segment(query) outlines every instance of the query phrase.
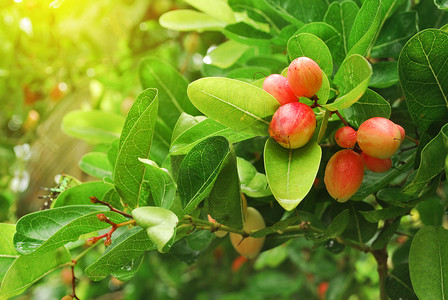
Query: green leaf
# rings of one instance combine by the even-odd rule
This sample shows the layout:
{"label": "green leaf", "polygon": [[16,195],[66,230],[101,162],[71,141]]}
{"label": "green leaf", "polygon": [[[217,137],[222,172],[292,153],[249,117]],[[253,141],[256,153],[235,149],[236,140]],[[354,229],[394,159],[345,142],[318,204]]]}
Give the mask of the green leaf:
{"label": "green leaf", "polygon": [[204,62],[223,69],[228,68],[235,64],[240,58],[250,47],[233,40],[229,40],[219,45],[210,52],[204,57]]}
{"label": "green leaf", "polygon": [[285,26],[289,23],[284,20],[281,16],[264,1],[252,0],[227,0],[232,9],[236,12],[247,13],[248,17],[254,21],[269,24],[273,31],[279,32],[281,28]]}
{"label": "green leaf", "polygon": [[160,207],[156,207],[146,206],[137,208],[132,211],[132,215],[139,226],[143,227],[147,231],[148,236],[151,240],[156,246],[159,252],[166,252],[165,246],[167,246],[168,242],[174,238],[175,232],[175,228],[178,222],[178,217],[174,213],[167,209]]}
{"label": "green leaf", "polygon": [[269,44],[272,35],[264,31],[257,29],[250,25],[244,22],[237,23],[228,25],[224,28],[223,33],[227,38],[231,39],[243,44],[248,45],[254,45],[265,46]]}
{"label": "green leaf", "polygon": [[435,129],[439,128],[445,124],[448,119],[448,77],[444,75],[448,72],[448,33],[440,30],[432,29],[427,29],[416,34],[407,42],[400,54],[399,63],[399,76],[401,84],[407,103],[410,114],[418,127],[423,130],[430,128]]}
{"label": "green leaf", "polygon": [[194,211],[199,203],[209,194],[218,175],[227,157],[231,151],[231,145],[224,137],[216,136],[207,139],[199,143],[186,155],[181,164],[178,177],[178,191],[183,204],[184,210],[183,214],[189,214]]}
{"label": "green leaf", "polygon": [[16,231],[14,224],[10,224],[0,223],[0,281],[1,283],[7,271],[10,266],[19,255],[18,254],[14,247],[13,240],[14,235]]}
{"label": "green leaf", "polygon": [[258,271],[259,271],[267,267],[273,268],[277,268],[278,267],[288,258],[288,247],[283,246],[279,246],[269,250],[265,251],[262,252],[257,258],[254,265],[254,269]]}
{"label": "green leaf", "polygon": [[448,1],[446,0],[434,0],[434,2],[438,8],[444,10],[448,10]]}
{"label": "green leaf", "polygon": [[424,225],[442,226],[443,222],[443,218],[445,214],[445,210],[440,198],[436,196],[426,199],[417,205],[416,208],[418,211],[421,220]]}
{"label": "green leaf", "polygon": [[158,115],[161,118],[168,128],[174,128],[178,118],[184,112],[192,115],[196,115],[199,113],[189,100],[186,91],[187,91],[188,81],[170,64],[155,57],[146,57],[140,62],[139,69],[139,73],[141,84],[144,89],[151,88],[157,88],[158,94],[159,105],[161,108]]}
{"label": "green leaf", "polygon": [[304,23],[309,23],[315,21],[322,21],[326,10],[328,6],[327,2],[323,0],[265,0],[267,4],[275,10],[286,20],[300,27]]}
{"label": "green leaf", "polygon": [[429,28],[438,28],[444,24],[448,23],[448,15],[445,10],[440,10],[434,3],[433,1],[420,1],[415,7],[414,5],[414,10],[416,10],[418,14],[418,26],[419,30],[423,30]]}
{"label": "green leaf", "polygon": [[398,217],[409,213],[410,209],[409,208],[393,207],[388,207],[386,208],[377,210],[365,211],[359,211],[360,214],[369,222],[373,223],[377,223],[382,220],[390,219]]}
{"label": "green leaf", "polygon": [[209,215],[218,222],[227,226],[240,229],[243,227],[243,202],[241,198],[240,181],[239,181],[236,156],[233,146],[229,143],[230,150],[222,162],[220,171],[206,200],[206,206]]}
{"label": "green leaf", "polygon": [[118,138],[123,127],[124,119],[121,115],[110,113],[103,111],[98,111],[94,110],[90,111],[84,111],[79,110],[75,111],[71,111],[65,115],[62,122],[62,129],[66,134],[83,140],[91,144],[111,143]]}
{"label": "green leaf", "polygon": [[333,63],[331,53],[326,44],[318,37],[312,34],[306,33],[301,33],[290,38],[287,48],[288,54],[291,61],[298,57],[302,57],[303,56],[308,57],[314,60],[328,76],[332,74],[333,68]]}
{"label": "green leaf", "polygon": [[218,1],[198,0],[185,0],[188,4],[205,13],[215,18],[227,23],[231,23],[235,21],[235,17],[233,11],[227,3],[227,1]]}
{"label": "green leaf", "polygon": [[207,119],[198,123],[197,123],[184,131],[180,134],[172,141],[170,149],[170,155],[179,155],[186,154],[190,150],[197,144],[202,141],[210,137],[215,136],[222,136],[228,139],[232,143],[234,143],[251,138],[253,135],[238,132],[219,123],[211,119]]}
{"label": "green leaf", "polygon": [[21,294],[29,287],[47,274],[64,265],[71,262],[71,256],[67,249],[62,248],[51,251],[28,255],[18,257],[7,271],[0,287],[0,299],[7,299],[13,296]]}
{"label": "green leaf", "polygon": [[394,205],[402,207],[415,206],[411,204],[418,199],[418,196],[412,196],[403,194],[400,188],[386,188],[379,190],[376,195],[376,197],[380,200],[392,205]]}
{"label": "green leaf", "polygon": [[345,209],[334,218],[330,224],[329,224],[324,233],[327,237],[331,238],[335,238],[341,235],[345,230],[347,226],[350,219],[350,213],[349,209]]}
{"label": "green leaf", "polygon": [[190,84],[187,91],[190,99],[195,106],[202,112],[209,117],[228,127],[246,134],[259,135],[268,135],[268,130],[269,122],[267,118],[273,115],[280,105],[270,94],[259,88],[247,83],[236,80],[225,78],[202,78]]}
{"label": "green leaf", "polygon": [[116,270],[111,273],[112,276],[117,279],[123,281],[128,281],[132,279],[138,271],[143,261],[144,256],[143,254],[139,256],[138,256]]}
{"label": "green leaf", "polygon": [[129,112],[120,139],[118,156],[113,175],[115,187],[121,197],[123,202],[133,208],[138,207],[140,198],[145,171],[144,165],[139,162],[139,158],[147,159],[149,156],[158,108],[157,89],[148,89],[140,93]]}
{"label": "green leaf", "polygon": [[[298,212],[298,215],[293,215],[285,219],[279,221],[275,223],[271,226],[264,228],[253,233],[252,237],[257,238],[265,237],[266,236],[273,233],[280,232],[285,229],[289,226],[294,224],[298,222],[299,221],[307,221],[309,220],[305,217],[310,214],[306,212]],[[314,223],[313,226],[315,225]]]}
{"label": "green leaf", "polygon": [[170,208],[174,200],[176,189],[173,178],[167,169],[162,168],[158,167],[156,163],[150,160],[144,159],[140,159],[141,162],[145,164],[146,172],[145,174],[148,178],[151,193],[154,204],[160,207],[168,209]]}
{"label": "green leaf", "polygon": [[162,15],[159,20],[160,25],[166,28],[179,31],[196,31],[200,32],[207,31],[220,31],[226,26],[226,22],[224,22],[216,18],[204,13],[186,9],[177,9],[179,10],[170,11]]}
{"label": "green leaf", "polygon": [[103,279],[110,274],[120,268],[126,265],[146,251],[155,250],[156,246],[152,243],[144,229],[140,227],[133,227],[112,240],[112,244],[108,247],[102,256],[85,269],[85,273],[91,280],[98,281]]}
{"label": "green leaf", "polygon": [[369,89],[367,89],[360,99],[350,107],[343,110],[342,113],[347,122],[349,122],[353,127],[358,127],[365,121],[373,117],[383,117],[389,119],[391,114],[391,107],[389,103],[381,96],[375,92]]}
{"label": "green leaf", "polygon": [[350,209],[350,219],[346,228],[342,236],[352,240],[353,241],[360,244],[363,244],[369,241],[375,234],[377,230],[378,224],[369,222],[358,212],[361,211],[374,210],[372,206],[364,202],[353,202],[338,204],[335,214],[345,209]]}
{"label": "green leaf", "polygon": [[418,299],[413,290],[409,273],[409,265],[406,263],[394,267],[394,269],[387,275],[385,284],[386,286],[387,295],[393,300],[407,299],[412,300],[418,300]]}
{"label": "green leaf", "polygon": [[363,57],[357,54],[354,54],[345,59],[335,76],[333,82],[339,89],[339,94],[336,100],[332,103],[323,105],[324,108],[334,111],[348,108],[359,100],[366,90],[368,86],[370,77],[372,76],[372,68],[368,61]]}
{"label": "green leaf", "polygon": [[[445,149],[442,131],[437,136],[428,143],[423,149],[421,153],[420,165],[416,172],[414,179],[403,188],[403,193],[410,195],[416,194],[423,190],[426,185],[432,178],[436,177],[439,173],[443,171],[445,166],[445,158],[448,153],[448,149]],[[448,124],[447,126],[443,128],[448,128]]]}
{"label": "green leaf", "polygon": [[448,243],[448,231],[442,227],[426,226],[417,232],[412,242],[409,255],[409,268],[412,285],[418,298],[422,300],[430,300],[445,299],[448,294],[448,249],[446,246]]}
{"label": "green leaf", "polygon": [[264,153],[264,160],[267,179],[272,192],[277,201],[284,209],[289,211],[293,209],[303,200],[310,190],[315,179],[319,168],[322,153],[319,145],[315,142],[311,141],[303,147],[298,149],[288,149],[284,148],[278,144],[271,137],[266,143]]}
{"label": "green leaf", "polygon": [[370,0],[364,2],[357,15],[352,26],[352,29],[348,38],[348,43],[347,43],[349,51],[346,57],[349,57],[354,54],[358,54],[364,56],[368,53],[374,41],[381,22],[381,0]]}
{"label": "green leaf", "polygon": [[84,155],[81,159],[78,164],[81,170],[90,175],[101,179],[105,177],[112,178],[112,174],[113,168],[108,159],[107,154],[99,152],[91,152]]}
{"label": "green leaf", "polygon": [[387,246],[391,239],[396,233],[400,224],[400,219],[402,218],[398,218],[392,223],[386,223],[381,231],[372,244],[372,248],[377,250],[382,249]]}
{"label": "green leaf", "polygon": [[101,181],[94,181],[92,182],[86,182],[76,186],[70,188],[62,192],[52,204],[52,208],[61,207],[71,205],[91,205],[90,197],[96,197],[101,200],[105,194],[111,189],[111,185],[105,183]]}
{"label": "green leaf", "polygon": [[14,243],[17,251],[23,254],[46,252],[59,248],[69,242],[77,241],[80,235],[111,227],[111,225],[105,222],[101,222],[97,217],[97,213],[103,213],[115,223],[120,223],[128,220],[124,217],[117,213],[109,211],[106,206],[69,206],[31,213],[21,218],[18,222],[16,227],[17,231],[14,237]]}
{"label": "green leaf", "polygon": [[348,43],[348,38],[350,34],[355,18],[359,11],[359,9],[355,2],[351,1],[344,1],[342,2],[332,2],[329,7],[324,17],[324,21],[328,24],[334,27],[341,36],[344,57],[346,56],[349,50]]}
{"label": "green leaf", "polygon": [[186,264],[191,264],[195,262],[199,259],[201,255],[205,253],[211,242],[213,234],[209,231],[204,230],[200,230],[189,234],[175,243],[170,250],[170,254]]}
{"label": "green leaf", "polygon": [[410,37],[414,35],[418,31],[417,18],[417,14],[414,10],[393,15],[392,17],[385,22],[376,42],[372,49],[371,56],[377,58],[398,58],[401,50]]}
{"label": "green leaf", "polygon": [[373,69],[373,74],[371,78],[369,86],[376,88],[386,88],[391,86],[395,84],[399,81],[398,74],[398,62],[394,61],[389,61],[383,62],[376,63],[372,65]]}
{"label": "green leaf", "polygon": [[248,196],[256,198],[261,197],[266,197],[272,195],[272,193],[269,187],[267,180],[266,175],[258,172],[254,165],[248,161],[243,159],[244,158],[237,157],[238,173],[241,185],[241,191]]}

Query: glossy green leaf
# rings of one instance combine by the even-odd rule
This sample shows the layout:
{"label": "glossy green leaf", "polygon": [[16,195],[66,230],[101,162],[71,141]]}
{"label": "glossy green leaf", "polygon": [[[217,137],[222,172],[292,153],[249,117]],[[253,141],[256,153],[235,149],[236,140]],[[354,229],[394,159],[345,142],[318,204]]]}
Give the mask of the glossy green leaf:
{"label": "glossy green leaf", "polygon": [[91,182],[86,182],[76,186],[70,188],[62,192],[52,204],[52,208],[60,207],[64,206],[73,205],[85,205],[92,204],[89,197],[96,197],[100,199],[111,189],[111,185],[105,183],[101,181],[93,181]]}
{"label": "glossy green leaf", "polygon": [[19,255],[15,249],[13,242],[13,238],[16,231],[14,224],[10,224],[0,223],[0,282],[2,281],[5,274],[10,266]]}
{"label": "glossy green leaf", "polygon": [[233,11],[227,3],[227,1],[219,1],[197,0],[185,0],[185,2],[199,10],[217,19],[227,23],[231,23],[235,21],[235,17]]}
{"label": "glossy green leaf", "polygon": [[418,26],[419,30],[423,30],[429,28],[438,28],[444,24],[448,23],[448,14],[444,11],[439,9],[435,4],[434,0],[432,1],[420,1],[415,7],[414,5],[414,10],[416,10],[418,14]]}
{"label": "glossy green leaf", "polygon": [[409,213],[410,209],[409,208],[393,207],[388,207],[381,209],[377,210],[365,211],[359,211],[360,214],[369,222],[373,223],[377,223],[382,220],[390,219],[398,217]]}
{"label": "glossy green leaf", "polygon": [[409,268],[412,285],[418,298],[422,300],[430,300],[445,299],[448,294],[448,246],[448,231],[442,227],[426,226],[417,232],[412,242],[409,255]]}
{"label": "glossy green leaf", "polygon": [[81,170],[90,175],[101,179],[105,177],[112,178],[112,167],[106,154],[101,152],[89,152],[82,157],[78,164]]}
{"label": "glossy green leaf", "polygon": [[181,133],[172,141],[170,151],[170,155],[179,155],[186,154],[190,150],[198,143],[210,137],[215,136],[222,136],[228,139],[232,143],[234,143],[251,138],[253,135],[238,132],[219,123],[211,119],[207,119],[203,121],[198,123],[197,123]]}
{"label": "glossy green leaf", "polygon": [[138,271],[143,261],[144,256],[143,254],[133,259],[124,265],[112,272],[111,275],[115,278],[122,281],[128,281],[132,279]]}
{"label": "glossy green leaf", "polygon": [[278,12],[268,5],[265,1],[251,0],[227,0],[232,9],[236,12],[246,13],[251,19],[257,22],[269,24],[269,25],[275,32],[279,32],[281,27],[285,26],[289,23],[280,16]]}
{"label": "glossy green leaf", "polygon": [[372,244],[372,248],[377,250],[382,249],[387,246],[391,239],[396,233],[400,224],[400,219],[402,218],[397,218],[391,223],[386,223],[381,230],[379,234],[375,239],[375,240]]}
{"label": "glossy green leaf", "polygon": [[181,164],[178,177],[178,190],[184,209],[183,214],[189,214],[194,211],[199,203],[209,194],[218,175],[222,167],[224,162],[231,151],[231,147],[229,143],[224,137],[216,136],[207,139],[199,143],[186,155]]}
{"label": "glossy green leaf", "polygon": [[376,197],[380,200],[392,205],[394,205],[402,207],[407,207],[416,200],[418,199],[418,196],[412,196],[404,194],[402,192],[400,188],[386,188],[379,190],[376,195]]}
{"label": "glossy green leaf", "polygon": [[278,144],[271,137],[266,143],[264,153],[264,160],[267,179],[272,192],[277,201],[284,209],[289,211],[293,209],[303,200],[310,190],[315,179],[320,165],[322,151],[319,145],[312,140],[302,148],[294,149],[288,149],[284,148]]}
{"label": "glossy green leaf", "polygon": [[232,129],[245,133],[255,135],[268,135],[268,130],[269,122],[267,118],[273,115],[280,105],[272,96],[263,90],[247,83],[236,80],[224,78],[203,78],[191,83],[188,87],[188,95],[193,104],[206,115],[211,118]]}
{"label": "glossy green leaf", "polygon": [[[143,88],[157,88],[159,105],[162,109],[160,109],[158,115],[163,121],[165,127],[173,128],[182,112],[184,112],[194,116],[199,113],[189,100],[186,91],[187,91],[188,81],[170,64],[158,58],[152,57],[146,57],[140,62],[139,71],[140,80]],[[158,130],[164,126],[161,125],[157,125]]]}
{"label": "glossy green leaf", "polygon": [[266,32],[256,28],[244,22],[237,23],[228,25],[224,28],[223,33],[227,38],[231,39],[243,44],[250,45],[257,45],[264,46],[268,45],[272,35]]}
{"label": "glossy green leaf", "polygon": [[430,180],[435,177],[444,170],[445,164],[445,158],[448,153],[448,149],[445,149],[443,139],[443,135],[441,131],[437,136],[428,143],[423,149],[421,153],[421,158],[419,167],[416,172],[414,179],[403,188],[403,193],[410,195],[416,194],[421,191]]}
{"label": "glossy green leaf", "polygon": [[156,246],[152,243],[147,234],[146,230],[140,227],[134,227],[126,231],[118,237],[112,239],[112,243],[106,250],[102,256],[85,269],[85,273],[91,280],[98,281],[103,279],[116,270],[126,265],[146,251],[155,250]]}
{"label": "glossy green leaf", "polygon": [[414,35],[418,31],[417,20],[418,17],[416,11],[409,11],[393,15],[392,17],[385,22],[383,27],[371,52],[372,57],[379,58],[398,58],[399,55],[403,47],[410,37]]}
{"label": "glossy green leaf", "polygon": [[209,215],[218,222],[227,226],[240,229],[243,227],[243,202],[241,198],[241,191],[237,165],[236,155],[233,146],[229,143],[230,150],[224,159],[222,163],[220,171],[206,200],[206,207]]}
{"label": "glossy green leaf", "polygon": [[77,205],[58,208],[31,213],[21,218],[17,224],[17,231],[14,237],[14,245],[18,252],[25,254],[47,252],[58,248],[69,242],[77,241],[80,235],[111,227],[111,225],[105,222],[101,222],[97,217],[97,213],[103,213],[115,223],[120,223],[128,220],[125,217],[117,213],[109,211],[109,208],[105,206],[79,206]]}
{"label": "glossy green leaf", "polygon": [[275,10],[286,20],[300,27],[304,23],[309,23],[315,21],[322,21],[326,10],[328,6],[327,2],[323,0],[300,0],[296,1],[292,0],[265,0],[267,4],[271,6]]}
{"label": "glossy green leaf", "polygon": [[107,112],[94,110],[90,111],[82,111],[78,110],[67,113],[64,117],[62,123],[62,130],[69,135],[83,140],[91,144],[111,143],[112,142],[119,137],[124,123],[124,118],[120,115]]}
{"label": "glossy green leaf", "polygon": [[113,175],[115,187],[121,197],[123,202],[133,208],[137,207],[139,203],[145,171],[145,166],[138,161],[139,158],[147,159],[149,156],[154,129],[157,115],[158,105],[157,90],[153,89],[148,89],[140,93],[129,112],[120,139],[118,156]]}
{"label": "glossy green leaf", "polygon": [[49,273],[72,261],[68,249],[62,248],[51,251],[28,255],[18,257],[7,271],[0,287],[0,299],[3,300],[22,293],[30,286]]}
{"label": "glossy green leaf", "polygon": [[439,9],[448,10],[448,1],[446,0],[434,0],[434,2]]}
{"label": "glossy green leaf", "polygon": [[169,153],[170,137],[172,134],[172,129],[159,117],[157,117],[156,122],[153,138],[150,151],[149,158],[160,164],[161,164]]}
{"label": "glossy green leaf", "polygon": [[196,31],[200,32],[207,31],[220,31],[226,26],[226,22],[224,22],[216,18],[204,13],[192,10],[184,9],[177,9],[179,10],[170,11],[162,15],[159,20],[160,25],[166,28],[179,31]]}
{"label": "glossy green leaf", "polygon": [[373,70],[373,74],[370,81],[369,86],[376,88],[387,88],[399,82],[398,73],[398,62],[394,61],[387,61],[385,62],[379,62],[372,65]]}
{"label": "glossy green leaf", "polygon": [[342,45],[344,57],[346,56],[349,50],[348,42],[348,38],[350,34],[355,18],[359,11],[359,9],[355,2],[349,0],[339,2],[332,2],[329,7],[324,17],[324,22],[325,22],[334,27],[341,36],[342,41]]}
{"label": "glossy green leaf", "polygon": [[247,195],[247,196],[256,198],[259,197],[264,197],[268,196],[272,194],[267,181],[266,175],[258,172],[254,165],[248,161],[242,158],[238,157],[237,159],[238,171],[238,175],[240,180],[241,186],[241,192]]}
{"label": "glossy green leaf", "polygon": [[411,281],[409,273],[409,265],[406,263],[395,266],[394,268],[387,276],[385,286],[388,296],[393,300],[407,299],[412,300],[418,300],[418,299],[413,290]]}
{"label": "glossy green leaf", "polygon": [[445,124],[448,119],[448,76],[444,76],[448,71],[448,33],[440,30],[432,29],[428,29],[418,33],[409,40],[404,47],[400,55],[399,62],[399,76],[404,95],[405,95],[409,111],[416,124],[420,129],[425,130],[431,127],[433,129],[439,128]]}
{"label": "glossy green leaf", "polygon": [[244,44],[238,42],[234,40],[229,40],[223,43],[222,43],[215,48],[204,57],[204,63],[209,64],[223,69],[228,68],[235,64],[240,58],[250,47]]}
{"label": "glossy green leaf", "polygon": [[145,175],[148,177],[148,181],[150,186],[151,195],[155,205],[164,208],[169,209],[173,203],[176,191],[176,189],[173,178],[167,169],[161,168],[154,162],[150,160],[144,159],[140,159],[141,162],[145,164],[146,171]]}
{"label": "glossy green leaf", "polygon": [[159,252],[166,252],[165,247],[175,234],[175,228],[178,222],[178,217],[171,211],[167,209],[160,207],[156,207],[146,206],[137,208],[132,211],[132,215],[139,226],[143,227],[147,231],[148,236],[151,240],[156,246]]}
{"label": "glossy green leaf", "polygon": [[417,205],[416,208],[419,214],[421,222],[425,225],[442,226],[443,222],[443,218],[445,214],[445,210],[440,198],[436,196],[426,199]]}
{"label": "glossy green leaf", "polygon": [[349,51],[346,57],[349,57],[354,54],[358,54],[364,56],[368,53],[374,41],[381,22],[381,0],[371,0],[369,1],[365,1],[359,11],[353,23],[347,43]]}
{"label": "glossy green leaf", "polygon": [[112,206],[113,207],[117,209],[124,210],[124,207],[121,201],[121,199],[119,195],[115,189],[114,188],[110,188],[103,196],[102,198],[98,198],[102,201],[111,204]]}
{"label": "glossy green leaf", "polygon": [[327,75],[331,75],[333,70],[333,63],[331,53],[329,49],[325,43],[318,37],[312,34],[306,33],[301,33],[294,36],[288,41],[287,49],[289,57],[291,61],[298,57],[304,56],[313,59]]}
{"label": "glossy green leaf", "polygon": [[347,226],[350,219],[350,213],[349,209],[345,209],[334,218],[330,224],[329,224],[324,233],[327,237],[331,238],[335,238],[341,235],[345,230]]}
{"label": "glossy green leaf", "polygon": [[367,89],[360,99],[355,103],[351,106],[342,111],[342,113],[347,122],[348,122],[353,126],[357,128],[365,121],[373,117],[383,117],[389,119],[391,114],[391,107],[389,103],[381,96],[377,93],[372,90]]}
{"label": "glossy green leaf", "polygon": [[359,244],[363,244],[369,241],[375,234],[377,230],[378,224],[368,222],[358,211],[363,211],[374,210],[372,206],[364,202],[355,202],[351,201],[351,202],[340,204],[338,203],[333,214],[335,215],[346,209],[350,209],[350,219],[346,228],[342,235],[342,236],[351,240]]}
{"label": "glossy green leaf", "polygon": [[333,103],[323,105],[324,108],[334,111],[344,109],[349,107],[358,101],[367,89],[372,72],[372,68],[368,61],[363,57],[357,54],[355,54],[345,59],[335,76],[333,82],[339,89],[339,95]]}
{"label": "glossy green leaf", "polygon": [[186,236],[175,243],[173,245],[169,253],[181,261],[187,264],[191,264],[195,262],[204,254],[205,254],[212,240],[213,235],[210,231],[204,230],[200,230],[191,233]]}

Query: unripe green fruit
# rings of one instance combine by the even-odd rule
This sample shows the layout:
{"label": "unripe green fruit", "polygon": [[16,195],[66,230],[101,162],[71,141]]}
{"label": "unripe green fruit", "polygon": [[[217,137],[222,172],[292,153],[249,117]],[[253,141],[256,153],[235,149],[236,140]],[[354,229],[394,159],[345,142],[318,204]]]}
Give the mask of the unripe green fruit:
{"label": "unripe green fruit", "polygon": [[357,141],[359,146],[363,152],[370,156],[383,159],[391,157],[399,147],[401,143],[401,136],[400,131],[396,125],[391,121],[385,118],[379,117],[375,117],[367,120],[361,124],[357,132]]}
{"label": "unripe green fruit", "polygon": [[282,146],[286,148],[293,149],[299,148],[307,144],[313,135],[316,127],[316,118],[312,109],[306,104],[298,102],[293,102],[281,106],[275,113],[269,125],[269,134]]}
{"label": "unripe green fruit", "polygon": [[288,67],[287,76],[288,81],[291,88],[294,93],[297,97],[306,97],[310,98],[316,94],[320,90],[322,83],[323,79],[322,70],[316,62],[310,58],[306,57],[299,57],[292,61]]}
{"label": "unripe green fruit", "polygon": [[[230,239],[233,246],[238,253],[243,256],[250,259],[256,257],[262,249],[264,243],[265,237],[259,238],[248,237],[244,239],[240,234],[234,233],[229,233]],[[244,231],[249,232],[262,229],[266,227],[264,220],[261,214],[255,208],[251,207],[247,207],[245,214],[245,222],[243,228]]]}
{"label": "unripe green fruit", "polygon": [[289,85],[288,80],[284,76],[277,74],[271,74],[264,80],[263,85],[263,89],[270,94],[282,105],[287,103],[294,102],[298,101],[298,97],[294,94]]}
{"label": "unripe green fruit", "polygon": [[364,164],[366,168],[367,169],[373,172],[379,173],[383,173],[387,171],[391,168],[392,164],[392,160],[390,158],[382,159],[373,157],[368,155],[364,153],[360,153],[363,160]]}
{"label": "unripe green fruit", "polygon": [[324,181],[328,192],[333,198],[339,202],[346,202],[353,195],[354,195],[361,185],[363,180],[364,172],[364,165],[361,156],[352,150],[346,149],[334,154],[330,159],[326,167],[325,172]]}
{"label": "unripe green fruit", "polygon": [[344,127],[338,129],[335,134],[335,140],[337,144],[341,147],[345,148],[349,148],[353,147],[356,143],[357,139],[357,132],[352,127],[348,126],[344,126]]}

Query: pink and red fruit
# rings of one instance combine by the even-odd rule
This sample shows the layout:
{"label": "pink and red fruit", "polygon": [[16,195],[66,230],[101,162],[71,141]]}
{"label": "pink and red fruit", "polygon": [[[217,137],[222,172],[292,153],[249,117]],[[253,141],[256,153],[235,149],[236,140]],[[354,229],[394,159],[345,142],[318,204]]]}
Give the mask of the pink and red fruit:
{"label": "pink and red fruit", "polygon": [[[239,234],[230,232],[229,236],[232,244],[236,251],[241,255],[245,257],[250,259],[256,257],[262,249],[265,239],[264,237],[260,238],[247,237],[243,239],[243,236]],[[249,232],[262,229],[266,227],[263,217],[258,210],[252,207],[247,207],[245,214],[245,220],[243,228],[244,231]]]}
{"label": "pink and red fruit", "polygon": [[330,159],[325,170],[324,181],[328,192],[333,198],[339,202],[346,202],[350,197],[354,195],[361,185],[364,177],[364,165],[361,156],[352,150],[347,149],[336,152]]}
{"label": "pink and red fruit", "polygon": [[375,117],[367,120],[360,125],[357,132],[357,142],[362,151],[373,157],[385,159],[391,157],[399,147],[401,143],[401,136],[400,131],[396,125],[391,121],[385,118],[379,117]]}
{"label": "pink and red fruit", "polygon": [[263,89],[270,94],[282,105],[287,103],[294,102],[298,101],[298,97],[294,94],[289,85],[287,78],[281,75],[277,74],[271,74],[264,80],[263,85]]}
{"label": "pink and red fruit", "polygon": [[318,64],[310,58],[306,57],[299,57],[292,61],[289,66],[287,73],[287,77],[289,85],[294,93],[298,97],[306,97],[310,98],[316,94],[320,90],[322,83],[323,78],[322,71]]}
{"label": "pink and red fruit", "polygon": [[313,135],[316,127],[316,118],[312,109],[306,104],[298,102],[292,102],[281,106],[275,113],[269,125],[269,135],[273,138],[283,147],[291,149],[299,148],[307,144]]}
{"label": "pink and red fruit", "polygon": [[353,147],[356,143],[357,139],[357,134],[356,130],[349,126],[345,126],[343,127],[338,129],[335,134],[335,139],[337,144],[341,147],[345,148],[349,148]]}
{"label": "pink and red fruit", "polygon": [[405,138],[405,131],[403,127],[397,124],[395,124],[399,130],[401,135],[401,144],[404,140]]}
{"label": "pink and red fruit", "polygon": [[382,159],[380,158],[376,158],[368,155],[363,152],[361,154],[364,164],[366,168],[367,169],[373,172],[379,173],[383,173],[387,171],[391,168],[392,164],[392,162],[391,158]]}

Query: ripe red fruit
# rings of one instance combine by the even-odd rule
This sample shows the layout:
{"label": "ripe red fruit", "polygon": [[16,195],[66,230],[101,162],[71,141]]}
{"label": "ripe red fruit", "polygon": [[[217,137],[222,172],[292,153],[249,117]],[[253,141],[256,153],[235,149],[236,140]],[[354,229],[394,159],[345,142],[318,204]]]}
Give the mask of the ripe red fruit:
{"label": "ripe red fruit", "polygon": [[263,85],[263,89],[270,94],[282,105],[287,103],[294,102],[298,101],[298,97],[294,94],[289,85],[287,78],[281,75],[277,74],[271,74],[264,80]]}
{"label": "ripe red fruit", "polygon": [[345,148],[349,148],[353,147],[356,143],[357,139],[357,132],[352,127],[348,126],[344,126],[344,127],[338,129],[335,134],[335,140],[337,144],[341,147]]}
{"label": "ripe red fruit", "polygon": [[323,78],[322,71],[318,64],[310,58],[306,57],[299,57],[292,61],[288,67],[287,76],[288,81],[291,88],[297,97],[306,97],[310,98],[316,94],[321,87]]}
{"label": "ripe red fruit", "polygon": [[367,120],[361,124],[357,132],[357,142],[362,151],[373,157],[385,159],[391,157],[399,147],[401,143],[401,136],[400,131],[396,125],[391,121],[385,118],[379,117],[375,117]]}
{"label": "ripe red fruit", "polygon": [[373,157],[368,155],[363,152],[364,153],[360,153],[366,168],[367,169],[373,172],[380,173],[386,172],[387,171],[391,168],[392,164],[392,160],[390,158],[382,159]]}
{"label": "ripe red fruit", "polygon": [[293,102],[281,106],[275,113],[269,125],[269,134],[283,147],[291,149],[299,148],[307,144],[313,135],[316,127],[316,118],[312,109],[306,104],[298,102]]}
{"label": "ripe red fruit", "polygon": [[[229,233],[230,239],[233,246],[238,253],[243,256],[250,259],[256,257],[262,249],[264,243],[265,237],[259,238],[248,237],[244,239],[240,234],[234,233]],[[243,228],[244,231],[249,232],[262,229],[266,227],[263,217],[255,208],[251,207],[247,207],[245,215],[245,222]]]}
{"label": "ripe red fruit", "polygon": [[339,202],[345,202],[358,190],[362,183],[364,174],[364,165],[361,156],[352,150],[348,149],[344,149],[334,154],[330,159],[326,167],[325,172],[324,180],[327,190],[332,197]]}

